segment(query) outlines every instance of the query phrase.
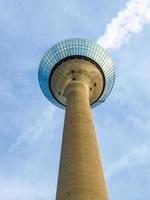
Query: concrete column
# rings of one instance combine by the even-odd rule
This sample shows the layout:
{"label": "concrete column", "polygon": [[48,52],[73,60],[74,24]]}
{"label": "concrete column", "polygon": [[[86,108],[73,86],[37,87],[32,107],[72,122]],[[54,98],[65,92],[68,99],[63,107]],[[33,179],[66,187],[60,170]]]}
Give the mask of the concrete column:
{"label": "concrete column", "polygon": [[92,119],[92,116],[90,108],[89,95],[89,89],[87,85],[83,82],[79,81],[72,81],[67,87],[65,91],[65,95],[67,100],[63,136],[59,173],[57,189],[56,200],[108,200],[108,198],[105,183],[97,145],[95,131]]}

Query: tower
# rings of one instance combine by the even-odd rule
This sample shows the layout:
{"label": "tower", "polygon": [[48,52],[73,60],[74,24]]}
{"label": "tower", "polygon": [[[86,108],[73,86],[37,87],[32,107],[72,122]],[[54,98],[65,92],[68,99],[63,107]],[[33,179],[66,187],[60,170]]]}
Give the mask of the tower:
{"label": "tower", "polygon": [[61,41],[48,50],[42,59],[39,68],[39,73],[38,75],[40,86],[44,94],[50,102],[61,108],[65,108],[65,116],[61,154],[57,187],[56,200],[108,200],[105,182],[97,144],[90,106],[92,108],[105,101],[105,100],[110,93],[114,84],[115,77],[114,66],[108,53],[100,46],[95,42],[85,39],[75,38]]}

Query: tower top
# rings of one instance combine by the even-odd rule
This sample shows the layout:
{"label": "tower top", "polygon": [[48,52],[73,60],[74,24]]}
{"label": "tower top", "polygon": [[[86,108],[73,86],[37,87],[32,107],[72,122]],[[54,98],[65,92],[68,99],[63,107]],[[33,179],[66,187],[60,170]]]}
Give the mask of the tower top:
{"label": "tower top", "polygon": [[59,107],[64,108],[66,104],[66,99],[64,93],[65,93],[65,89],[69,82],[76,80],[82,80],[88,84],[90,95],[90,101],[91,107],[94,107],[105,101],[105,100],[110,93],[113,87],[115,79],[115,74],[114,65],[110,56],[100,45],[95,42],[86,39],[76,38],[71,39],[67,39],[60,42],[51,47],[45,54],[42,59],[40,63],[38,74],[39,83],[42,91],[48,100],[52,103]]}

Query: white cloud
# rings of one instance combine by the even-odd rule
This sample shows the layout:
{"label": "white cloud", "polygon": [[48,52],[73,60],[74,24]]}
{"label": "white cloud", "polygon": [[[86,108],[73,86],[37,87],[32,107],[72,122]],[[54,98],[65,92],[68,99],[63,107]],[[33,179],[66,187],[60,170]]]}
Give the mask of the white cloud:
{"label": "white cloud", "polygon": [[111,22],[107,25],[105,33],[100,37],[98,38],[97,42],[105,48],[116,49],[120,47],[122,45],[127,41],[128,41],[132,33],[140,33],[142,30],[144,25],[150,23],[150,0],[129,0],[126,5],[126,8],[118,13],[117,17],[113,18]]}

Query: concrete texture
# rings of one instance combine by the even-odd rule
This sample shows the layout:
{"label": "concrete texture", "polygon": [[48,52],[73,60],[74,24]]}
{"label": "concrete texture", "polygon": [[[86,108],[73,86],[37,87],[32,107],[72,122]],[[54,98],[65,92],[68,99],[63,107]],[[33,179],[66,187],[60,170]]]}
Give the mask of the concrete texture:
{"label": "concrete texture", "polygon": [[108,200],[108,198],[105,184],[103,172],[97,145],[95,131],[93,123],[92,116],[90,108],[90,99],[89,95],[90,91],[89,86],[83,81],[75,80],[70,82],[65,88],[66,106],[65,120],[64,124],[63,137],[61,154],[59,174],[58,181],[56,199],[57,200]]}
{"label": "concrete texture", "polygon": [[90,102],[91,104],[97,100],[100,96],[102,92],[104,85],[104,81],[101,73],[99,69],[92,63],[83,59],[72,59],[74,60],[69,60],[65,62],[64,62],[55,69],[54,73],[52,76],[51,81],[51,85],[52,91],[56,99],[64,105],[66,105],[66,99],[65,94],[64,96],[66,86],[73,80],[83,81],[89,88],[89,96]]}

